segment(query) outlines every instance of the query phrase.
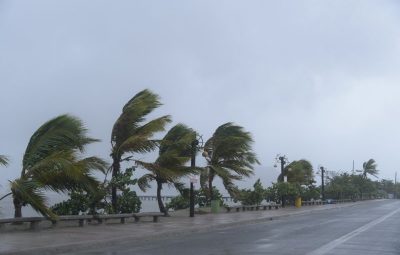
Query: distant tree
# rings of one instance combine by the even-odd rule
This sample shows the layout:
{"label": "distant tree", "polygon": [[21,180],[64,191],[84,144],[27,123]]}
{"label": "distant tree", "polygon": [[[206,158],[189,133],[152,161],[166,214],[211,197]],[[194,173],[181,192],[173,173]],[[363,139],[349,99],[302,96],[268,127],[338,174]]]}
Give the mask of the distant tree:
{"label": "distant tree", "polygon": [[291,183],[296,183],[302,185],[310,185],[315,182],[313,173],[313,169],[312,164],[308,161],[304,159],[301,160],[292,162],[284,168],[284,175],[287,176],[287,181]]}
{"label": "distant tree", "polygon": [[149,171],[150,172],[138,179],[138,184],[141,190],[144,191],[150,187],[149,183],[154,180],[157,184],[157,198],[160,211],[168,216],[168,212],[163,203],[161,195],[161,191],[163,187],[163,184],[167,184],[174,185],[177,189],[181,189],[183,185],[179,181],[180,178],[187,175],[196,173],[193,171],[195,170],[185,165],[191,158],[192,151],[191,148],[191,143],[195,140],[196,134],[193,130],[182,124],[178,124],[169,130],[169,131],[160,142],[159,155],[154,163],[148,163],[141,161],[136,161],[138,165]]}
{"label": "distant tree", "polygon": [[243,127],[235,125],[232,123],[226,123],[217,128],[217,129],[211,138],[205,143],[203,155],[206,157],[208,164],[206,168],[201,173],[200,178],[201,184],[205,189],[208,180],[208,198],[212,197],[213,191],[212,184],[215,177],[221,177],[224,186],[232,197],[236,197],[238,190],[232,181],[236,180],[240,180],[244,177],[248,177],[253,174],[253,170],[254,164],[260,164],[252,148],[253,140],[250,133],[245,131]]}
{"label": "distant tree", "polygon": [[382,179],[381,181],[376,184],[378,184],[378,188],[385,192],[387,194],[394,194],[395,192],[395,185],[393,181],[391,180]]}
{"label": "distant tree", "polygon": [[51,217],[55,216],[51,210],[46,206],[46,199],[44,191],[49,190],[60,192],[64,192],[82,189],[87,190],[96,189],[99,183],[92,175],[92,170],[99,170],[104,172],[107,164],[102,160],[96,157],[81,158],[81,153],[84,152],[85,146],[99,140],[91,138],[87,136],[87,130],[80,119],[67,115],[61,115],[43,124],[32,136],[29,142],[23,157],[21,176],[13,181],[10,182],[11,186],[11,192],[15,209],[15,217],[22,217],[22,206],[29,205],[35,210],[45,216]]}
{"label": "distant tree", "polygon": [[367,175],[373,175],[371,176],[377,177],[379,170],[377,170],[377,165],[374,159],[369,159],[368,161],[363,163],[362,177],[367,178]]}
{"label": "distant tree", "polygon": [[[124,106],[121,114],[115,123],[112,130],[111,141],[112,148],[111,156],[113,161],[112,166],[112,175],[114,179],[121,171],[121,162],[125,161],[129,161],[134,153],[144,153],[153,151],[158,146],[158,140],[152,139],[153,135],[158,132],[164,130],[165,125],[171,121],[169,116],[163,116],[146,122],[146,116],[161,105],[158,95],[157,95],[146,89],[138,93],[130,100]],[[112,188],[112,206],[116,212],[117,209],[117,186],[113,185]],[[122,157],[128,154],[131,155],[124,158]]]}
{"label": "distant tree", "polygon": [[242,189],[239,194],[238,199],[244,205],[260,205],[261,203],[266,197],[267,192],[262,185],[262,184],[259,178],[254,184],[253,186],[253,190],[249,189]]}
{"label": "distant tree", "polygon": [[277,183],[273,183],[273,185],[272,186],[267,188],[266,195],[267,199],[273,201],[278,202],[282,202],[280,199],[284,197],[287,200],[295,200],[293,199],[301,194],[301,188],[299,184],[292,183],[286,182],[279,182]]}

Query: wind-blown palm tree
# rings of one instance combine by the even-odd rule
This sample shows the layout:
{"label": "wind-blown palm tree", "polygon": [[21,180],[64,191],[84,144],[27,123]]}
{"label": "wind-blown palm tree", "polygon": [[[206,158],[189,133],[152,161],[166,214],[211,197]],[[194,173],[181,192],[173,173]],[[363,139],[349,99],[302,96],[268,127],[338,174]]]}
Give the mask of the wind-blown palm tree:
{"label": "wind-blown palm tree", "polygon": [[157,198],[160,211],[166,215],[169,215],[162,201],[161,192],[163,184],[175,185],[178,190],[184,185],[179,182],[180,177],[194,173],[192,168],[185,166],[185,165],[191,158],[192,151],[191,150],[191,143],[195,140],[196,134],[193,130],[182,124],[178,124],[169,130],[169,131],[160,142],[159,155],[154,163],[148,163],[140,161],[136,161],[138,165],[148,170],[150,173],[146,174],[138,179],[138,186],[144,191],[150,187],[149,182],[155,180],[157,184]]}
{"label": "wind-blown palm tree", "polygon": [[6,156],[2,155],[0,155],[0,165],[7,166],[8,164],[8,158]]}
{"label": "wind-blown palm tree", "polygon": [[208,162],[208,164],[205,170],[201,172],[200,179],[203,187],[206,187],[206,183],[208,179],[208,188],[209,198],[212,198],[213,181],[216,176],[221,178],[226,189],[231,196],[235,197],[237,189],[233,182],[235,180],[240,180],[244,177],[248,177],[253,174],[254,165],[260,163],[252,149],[253,140],[251,134],[243,129],[243,127],[235,125],[229,122],[218,127],[212,137],[205,143],[203,156],[205,156]]}
{"label": "wind-blown palm tree", "polygon": [[[131,155],[123,159],[124,154],[143,153],[153,151],[159,142],[157,140],[151,139],[156,132],[163,131],[166,124],[170,122],[170,116],[163,116],[150,121],[146,123],[145,117],[162,104],[159,101],[159,97],[155,94],[148,90],[143,90],[137,94],[124,106],[121,114],[115,123],[113,127],[111,138],[112,151],[111,156],[113,161],[112,166],[112,176],[115,177],[121,172],[121,162],[126,161],[131,159]],[[117,205],[117,187],[112,184],[112,206],[115,212],[116,211]]]}
{"label": "wind-blown palm tree", "polygon": [[366,180],[367,176],[367,175],[371,175],[375,177],[377,177],[379,170],[377,170],[377,165],[374,159],[369,159],[368,161],[363,163],[362,177],[363,176]]}
{"label": "wind-blown palm tree", "polygon": [[61,115],[43,124],[32,136],[29,142],[23,157],[21,176],[13,181],[10,182],[11,186],[11,192],[15,209],[15,217],[22,217],[22,206],[29,205],[35,210],[47,217],[54,218],[55,216],[46,204],[45,190],[49,190],[57,192],[63,192],[81,189],[89,190],[97,187],[98,183],[91,173],[92,170],[99,170],[104,172],[106,168],[106,163],[102,160],[96,157],[81,158],[81,153],[84,152],[85,146],[98,140],[91,138],[87,136],[87,130],[80,119],[67,115]]}

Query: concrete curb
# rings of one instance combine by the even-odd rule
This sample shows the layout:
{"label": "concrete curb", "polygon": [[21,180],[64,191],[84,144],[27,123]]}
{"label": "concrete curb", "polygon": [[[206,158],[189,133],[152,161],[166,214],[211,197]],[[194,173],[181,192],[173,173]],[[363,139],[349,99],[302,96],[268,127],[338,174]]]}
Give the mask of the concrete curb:
{"label": "concrete curb", "polygon": [[[234,222],[223,223],[215,225],[200,227],[198,226],[191,228],[176,230],[172,230],[161,233],[155,233],[142,236],[132,235],[102,240],[75,242],[71,242],[67,244],[59,245],[51,245],[43,247],[38,247],[11,251],[7,251],[1,254],[9,255],[26,254],[44,254],[42,255],[52,254],[69,253],[86,249],[107,247],[111,245],[121,244],[127,242],[132,243],[132,241],[139,242],[153,241],[155,239],[174,237],[186,235],[192,233],[203,233],[212,230],[225,228],[239,225],[261,223],[288,217],[318,212],[335,209],[339,209],[360,204],[359,202],[348,204],[343,204],[333,207],[318,206],[312,209],[298,212],[294,211],[280,215],[270,216],[254,219],[242,220]],[[163,224],[161,222],[157,224]]]}

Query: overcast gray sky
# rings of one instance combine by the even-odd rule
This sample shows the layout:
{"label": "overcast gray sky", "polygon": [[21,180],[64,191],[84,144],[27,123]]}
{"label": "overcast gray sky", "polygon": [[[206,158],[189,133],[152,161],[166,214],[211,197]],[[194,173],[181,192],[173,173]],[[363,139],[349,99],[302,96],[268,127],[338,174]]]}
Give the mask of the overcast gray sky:
{"label": "overcast gray sky", "polygon": [[378,163],[382,178],[393,178],[395,171],[399,169],[400,131],[400,85],[400,7],[398,1],[232,1],[84,1],[80,0],[56,1],[30,1],[0,0],[0,114],[1,118],[0,153],[11,156],[11,166],[1,169],[0,185],[7,186],[7,180],[20,175],[22,156],[30,136],[44,122],[60,114],[71,113],[83,119],[93,136],[104,141],[90,147],[89,153],[108,158],[111,128],[123,105],[138,91],[148,88],[159,94],[164,105],[152,115],[172,114],[174,123],[183,122],[195,129],[207,139],[220,124],[231,121],[243,126],[254,134],[256,152],[263,165],[256,170],[256,176],[269,183],[279,170],[272,168],[276,153],[286,154],[290,160],[306,158],[316,166],[321,163],[330,170],[351,170],[353,159],[359,169],[363,161],[374,158]]}

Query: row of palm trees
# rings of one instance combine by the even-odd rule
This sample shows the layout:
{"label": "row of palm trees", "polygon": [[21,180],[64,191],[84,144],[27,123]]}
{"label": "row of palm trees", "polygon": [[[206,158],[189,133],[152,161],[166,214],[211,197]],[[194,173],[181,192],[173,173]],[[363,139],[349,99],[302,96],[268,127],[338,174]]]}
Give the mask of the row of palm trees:
{"label": "row of palm trees", "polygon": [[[63,192],[84,190],[88,192],[95,192],[101,184],[94,176],[97,170],[107,175],[111,171],[113,179],[123,172],[121,164],[127,163],[148,170],[148,173],[138,179],[138,187],[144,191],[149,188],[152,181],[156,182],[159,207],[161,212],[167,213],[161,198],[161,191],[164,184],[173,185],[179,189],[183,184],[179,181],[182,177],[191,174],[200,174],[201,185],[208,191],[209,197],[212,197],[212,185],[215,177],[220,177],[228,192],[232,195],[237,191],[234,181],[253,174],[253,165],[259,163],[252,147],[253,140],[250,133],[246,132],[243,128],[232,123],[226,123],[217,128],[213,136],[206,141],[203,152],[207,159],[207,165],[201,168],[194,169],[187,166],[193,152],[191,145],[196,138],[197,132],[183,124],[178,124],[172,127],[161,140],[153,138],[156,133],[164,131],[167,124],[171,122],[171,116],[168,115],[149,120],[146,117],[161,105],[158,95],[148,90],[143,90],[126,103],[113,127],[111,135],[111,155],[112,162],[110,166],[106,161],[95,156],[83,157],[86,146],[99,140],[89,137],[82,121],[74,116],[62,115],[50,120],[41,126],[32,136],[23,155],[22,169],[20,177],[10,182],[10,192],[1,198],[12,195],[15,211],[15,217],[22,217],[22,207],[28,204],[34,209],[43,215],[52,218],[56,217],[46,204],[45,191]],[[154,151],[158,147],[158,158],[153,162],[139,161],[137,155]],[[117,212],[118,187],[111,182],[111,206]],[[9,159],[0,155],[0,164],[7,165]]]}

